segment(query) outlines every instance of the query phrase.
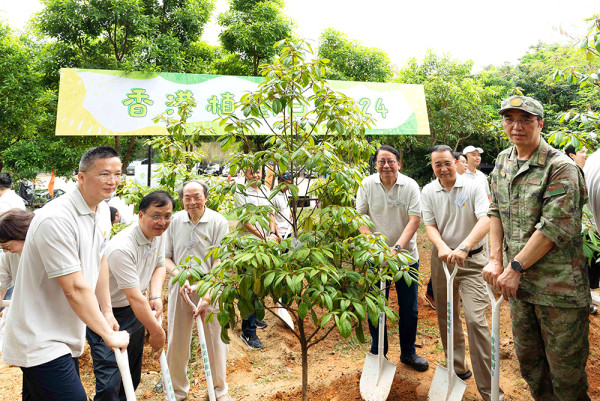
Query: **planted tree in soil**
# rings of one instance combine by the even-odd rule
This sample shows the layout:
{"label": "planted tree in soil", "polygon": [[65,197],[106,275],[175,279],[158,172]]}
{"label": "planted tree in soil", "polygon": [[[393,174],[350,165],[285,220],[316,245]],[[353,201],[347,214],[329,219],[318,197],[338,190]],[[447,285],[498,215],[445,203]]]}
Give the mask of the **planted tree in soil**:
{"label": "planted tree in soil", "polygon": [[[230,161],[232,173],[269,166],[279,177],[288,172],[292,174],[292,182],[288,184],[281,182],[270,190],[269,200],[288,186],[292,208],[291,223],[293,227],[293,238],[277,241],[243,234],[241,229],[233,230],[212,254],[222,261],[212,272],[202,277],[192,264],[182,263],[184,269],[174,280],[197,282],[200,296],[210,291],[218,310],[216,317],[221,325],[223,341],[229,342],[228,329],[236,325],[236,306],[243,317],[255,311],[261,320],[267,310],[277,316],[278,303],[290,313],[294,321],[294,333],[300,344],[302,359],[302,400],[308,400],[308,355],[310,348],[337,329],[343,338],[355,336],[364,343],[363,322],[368,318],[377,326],[380,310],[395,322],[397,315],[388,307],[384,295],[373,285],[381,279],[412,281],[408,271],[408,257],[404,255],[393,256],[381,236],[360,234],[357,227],[364,225],[373,226],[367,217],[359,215],[353,207],[354,196],[367,167],[365,162],[375,149],[365,141],[365,129],[371,121],[351,99],[330,89],[323,77],[327,60],[312,60],[306,55],[313,52],[307,43],[286,40],[278,44],[279,55],[272,65],[261,65],[261,71],[265,79],[254,93],[246,93],[236,105],[240,118],[234,115],[223,118],[220,122],[226,133],[219,139],[225,150],[247,142],[256,131],[269,132],[267,149],[253,154],[234,153]],[[277,212],[273,206],[258,207],[247,205],[234,210],[240,227],[248,222],[260,224],[268,232],[269,216]],[[308,197],[319,197],[322,208],[303,207],[300,202],[300,182],[307,171],[322,178],[310,187]],[[239,184],[233,183],[221,189],[222,193],[244,192],[253,183]],[[267,194],[266,186],[258,182],[260,190]]]}

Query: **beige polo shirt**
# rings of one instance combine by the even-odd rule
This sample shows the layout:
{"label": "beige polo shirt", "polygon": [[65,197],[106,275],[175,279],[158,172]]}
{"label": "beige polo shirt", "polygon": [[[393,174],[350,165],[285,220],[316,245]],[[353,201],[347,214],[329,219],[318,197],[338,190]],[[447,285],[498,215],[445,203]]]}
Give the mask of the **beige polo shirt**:
{"label": "beige polo shirt", "polygon": [[491,195],[490,187],[489,182],[486,175],[481,171],[477,169],[475,174],[473,173],[467,168],[464,174],[463,173],[463,178],[471,180],[477,183],[483,187],[485,191],[486,195]]}
{"label": "beige polo shirt", "polygon": [[[421,216],[421,202],[418,184],[412,179],[398,172],[396,183],[388,192],[381,182],[379,172],[363,179],[362,184],[357,193],[356,206],[358,212],[369,216],[374,223],[376,232],[386,236],[388,246],[393,246],[398,240],[407,224],[410,216]],[[409,251],[412,257],[418,261],[419,256],[417,249],[416,232],[405,248]]]}
{"label": "beige polo shirt", "polygon": [[[77,188],[72,192],[64,195],[50,202],[37,212],[30,225],[22,253],[15,285],[14,295],[9,310],[1,357],[5,363],[23,367],[37,366],[67,354],[78,357],[82,354],[85,340],[85,325],[71,308],[60,286],[55,278],[80,271],[93,290],[95,290],[100,264],[100,249],[104,239],[103,234],[98,228],[98,214],[91,211]],[[98,208],[107,207],[102,201]]]}
{"label": "beige polo shirt", "polygon": [[[184,210],[176,213],[165,235],[165,256],[169,258],[177,265],[183,261],[187,256],[196,256],[201,262],[200,268],[205,275],[212,269],[213,261],[213,257],[205,258],[210,247],[219,246],[226,235],[228,231],[228,223],[225,217],[209,208],[205,208],[204,214],[196,224],[193,224],[189,218],[188,212]],[[197,265],[196,261],[192,258],[192,264]]]}
{"label": "beige polo shirt", "polygon": [[[264,184],[262,186],[256,189],[251,186],[246,189],[246,195],[245,195],[237,191],[234,196],[235,200],[235,206],[238,207],[248,204],[251,204],[257,206],[271,206],[271,203],[268,199],[270,192],[268,188]],[[265,238],[269,237],[270,230],[266,230],[261,226],[257,223],[255,223],[255,227],[261,234]],[[246,232],[247,235],[252,233]]]}
{"label": "beige polo shirt", "polygon": [[9,190],[3,194],[0,198],[0,213],[10,210],[14,208],[22,210],[25,210],[25,204],[23,199],[13,190]]}
{"label": "beige polo shirt", "polygon": [[146,238],[137,222],[120,232],[109,241],[106,252],[109,269],[109,282],[112,306],[117,307],[130,306],[126,296],[122,290],[138,286],[141,292],[145,295],[155,269],[165,265],[164,236],[154,237],[151,242]]}
{"label": "beige polo shirt", "polygon": [[12,286],[13,286],[15,282],[20,258],[20,254],[17,254],[9,252],[3,252],[0,256],[0,290],[6,290]]}
{"label": "beige polo shirt", "polygon": [[[445,190],[437,179],[426,185],[422,191],[423,219],[425,225],[436,225],[444,242],[452,249],[456,249],[470,233],[480,217],[487,216],[489,201],[482,186],[457,174],[455,184],[451,191]],[[485,236],[480,243],[473,247],[474,249],[484,245],[486,241]]]}

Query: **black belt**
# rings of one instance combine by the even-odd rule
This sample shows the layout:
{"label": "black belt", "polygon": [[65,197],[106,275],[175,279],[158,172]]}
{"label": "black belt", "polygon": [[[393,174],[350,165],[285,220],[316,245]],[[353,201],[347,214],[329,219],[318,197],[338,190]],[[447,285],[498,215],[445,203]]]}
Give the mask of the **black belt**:
{"label": "black belt", "polygon": [[484,250],[484,246],[481,246],[481,247],[474,249],[468,252],[468,257],[472,257],[472,256],[477,254]]}

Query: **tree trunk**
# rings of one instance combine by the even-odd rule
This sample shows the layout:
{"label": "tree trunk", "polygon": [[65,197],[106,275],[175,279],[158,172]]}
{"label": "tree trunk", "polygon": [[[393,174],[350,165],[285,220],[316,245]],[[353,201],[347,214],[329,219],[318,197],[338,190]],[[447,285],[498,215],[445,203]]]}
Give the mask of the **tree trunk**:
{"label": "tree trunk", "polygon": [[304,323],[303,319],[298,319],[298,325],[300,340],[302,360],[302,401],[308,401],[308,345],[307,340],[305,334]]}
{"label": "tree trunk", "polygon": [[126,152],[125,156],[123,157],[122,172],[126,172],[126,168],[129,163],[129,159],[130,159],[133,148],[135,144],[136,136],[131,136],[127,151]]}
{"label": "tree trunk", "polygon": [[114,147],[118,154],[119,153],[120,155],[120,137],[117,135],[115,135],[114,140],[115,144]]}

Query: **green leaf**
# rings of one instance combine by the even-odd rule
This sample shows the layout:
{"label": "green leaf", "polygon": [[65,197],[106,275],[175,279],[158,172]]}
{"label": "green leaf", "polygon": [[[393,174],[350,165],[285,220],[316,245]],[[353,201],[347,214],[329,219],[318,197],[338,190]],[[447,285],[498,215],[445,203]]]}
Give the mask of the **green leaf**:
{"label": "green leaf", "polygon": [[272,109],[274,114],[278,114],[282,111],[284,106],[280,99],[274,99],[272,103]]}
{"label": "green leaf", "polygon": [[298,306],[298,315],[300,319],[305,319],[307,315],[308,309],[308,303],[304,301],[302,301]]}

